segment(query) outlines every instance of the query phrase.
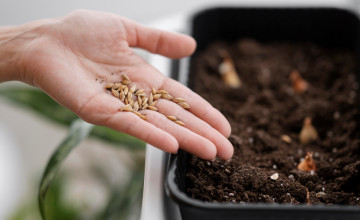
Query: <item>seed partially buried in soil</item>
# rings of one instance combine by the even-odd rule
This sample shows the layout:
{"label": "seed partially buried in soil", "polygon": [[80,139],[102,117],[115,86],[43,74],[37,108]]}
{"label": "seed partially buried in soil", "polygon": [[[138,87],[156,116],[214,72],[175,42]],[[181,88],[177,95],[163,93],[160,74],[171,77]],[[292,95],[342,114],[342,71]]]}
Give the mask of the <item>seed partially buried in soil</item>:
{"label": "seed partially buried in soil", "polygon": [[303,92],[307,91],[309,86],[308,85],[307,81],[304,80],[300,74],[298,70],[294,70],[290,73],[289,78],[292,83],[292,87],[294,91],[298,94],[305,93]]}
{"label": "seed partially buried in soil", "polygon": [[305,159],[300,162],[297,167],[299,170],[306,171],[314,171],[316,170],[316,166],[315,161],[314,162],[312,155],[313,157],[313,153],[311,152],[307,152],[307,156],[306,154]]}
{"label": "seed partially buried in soil", "polygon": [[220,56],[223,58],[223,62],[219,65],[218,70],[222,78],[222,81],[226,84],[232,88],[239,88],[242,86],[242,82],[239,77],[237,72],[236,71],[234,63],[229,53],[225,50],[221,50],[220,52]]}

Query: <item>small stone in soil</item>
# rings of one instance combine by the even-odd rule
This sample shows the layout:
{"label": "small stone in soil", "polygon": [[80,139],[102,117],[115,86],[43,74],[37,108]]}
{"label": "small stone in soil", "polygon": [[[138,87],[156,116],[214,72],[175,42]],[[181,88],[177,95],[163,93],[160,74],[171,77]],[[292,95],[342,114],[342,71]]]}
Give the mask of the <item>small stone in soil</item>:
{"label": "small stone in soil", "polygon": [[275,173],[269,177],[273,180],[277,180],[279,176],[279,174],[277,173]]}

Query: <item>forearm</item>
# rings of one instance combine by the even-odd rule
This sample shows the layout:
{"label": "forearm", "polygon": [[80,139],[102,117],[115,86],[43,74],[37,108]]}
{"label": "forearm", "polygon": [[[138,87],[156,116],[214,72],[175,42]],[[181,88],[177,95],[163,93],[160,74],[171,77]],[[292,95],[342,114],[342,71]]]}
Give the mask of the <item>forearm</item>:
{"label": "forearm", "polygon": [[40,21],[31,22],[23,25],[17,26],[6,26],[0,27],[0,82],[15,80],[19,80],[24,81],[23,77],[24,69],[21,65],[21,56],[25,49],[27,45],[31,42],[32,36],[27,33],[39,26],[45,22],[45,20],[38,20]]}

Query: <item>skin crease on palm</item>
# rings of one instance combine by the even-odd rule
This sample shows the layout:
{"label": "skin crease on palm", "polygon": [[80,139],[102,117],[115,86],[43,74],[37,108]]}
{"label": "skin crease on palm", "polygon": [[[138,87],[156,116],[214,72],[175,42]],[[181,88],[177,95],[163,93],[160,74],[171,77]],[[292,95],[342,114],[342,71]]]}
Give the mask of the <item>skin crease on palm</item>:
{"label": "skin crease on palm", "polygon": [[[158,71],[133,52],[132,47],[140,48],[175,59],[191,55],[194,51],[196,46],[194,39],[185,35],[163,31],[147,27],[114,14],[81,10],[77,10],[63,17],[32,22],[18,27],[0,27],[0,81],[19,80],[37,87],[44,91],[59,103],[73,111],[80,117],[90,123],[108,127],[134,136],[166,152],[176,153],[179,147],[204,159],[213,160],[217,156],[225,160],[230,159],[233,153],[233,147],[227,138],[231,132],[230,125],[223,115],[202,98],[180,83],[164,76]],[[145,121],[132,113],[119,111],[124,104],[105,90],[99,80],[106,82],[119,82],[124,72],[138,88],[143,88],[148,95],[152,87],[165,90],[175,97],[185,98],[191,107],[189,111],[168,100],[159,100],[156,105],[160,112],[142,110],[149,120]],[[164,115],[174,115],[185,123],[185,127],[180,126],[167,119]]]}

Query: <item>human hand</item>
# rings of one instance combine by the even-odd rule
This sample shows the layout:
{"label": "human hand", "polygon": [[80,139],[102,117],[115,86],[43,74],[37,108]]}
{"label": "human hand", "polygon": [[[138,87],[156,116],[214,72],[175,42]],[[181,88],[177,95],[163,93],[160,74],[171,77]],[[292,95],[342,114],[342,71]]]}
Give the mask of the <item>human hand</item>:
{"label": "human hand", "polygon": [[[214,159],[216,155],[225,160],[230,159],[233,153],[233,147],[226,137],[230,135],[231,129],[229,124],[223,115],[198,95],[178,82],[164,76],[133,52],[132,47],[137,47],[172,58],[179,58],[190,55],[195,50],[195,41],[191,38],[184,35],[162,31],[146,27],[125,18],[113,14],[80,10],[73,12],[63,18],[49,19],[28,24],[18,31],[16,36],[6,41],[0,41],[0,45],[11,45],[16,52],[12,60],[11,69],[12,79],[20,80],[40,88],[59,103],[68,108],[89,123],[108,127],[134,136],[167,152],[176,153],[179,147],[204,159]],[[119,82],[124,72],[138,88],[143,88],[148,95],[152,88],[166,90],[175,97],[184,97],[191,108],[187,111],[171,101],[160,99],[156,105],[160,112],[140,110],[146,114],[148,120],[144,121],[132,113],[119,111],[124,103],[106,92],[103,86],[108,82]],[[167,119],[164,115],[173,115],[181,119],[185,124],[184,128]]]}

